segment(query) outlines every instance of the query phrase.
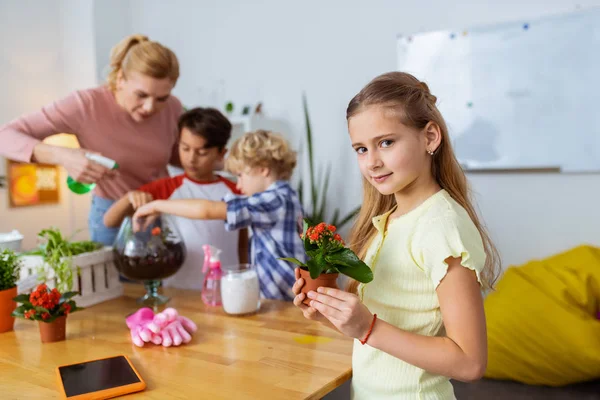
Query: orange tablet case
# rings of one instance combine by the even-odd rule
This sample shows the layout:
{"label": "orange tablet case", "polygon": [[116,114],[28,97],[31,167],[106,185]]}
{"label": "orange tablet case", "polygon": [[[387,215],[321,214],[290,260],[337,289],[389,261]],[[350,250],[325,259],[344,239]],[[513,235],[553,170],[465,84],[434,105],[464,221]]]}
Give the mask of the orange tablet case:
{"label": "orange tablet case", "polygon": [[[127,356],[122,354],[98,359],[88,360],[78,363],[63,365],[56,367],[56,370],[59,388],[63,399],[70,400],[96,400],[107,399],[132,393],[141,391],[146,388],[146,384]],[[107,359],[115,358],[118,357],[124,357],[132,370],[136,375],[140,382],[107,389],[99,391],[87,393],[75,396],[67,397],[60,373],[60,368],[68,366]]]}

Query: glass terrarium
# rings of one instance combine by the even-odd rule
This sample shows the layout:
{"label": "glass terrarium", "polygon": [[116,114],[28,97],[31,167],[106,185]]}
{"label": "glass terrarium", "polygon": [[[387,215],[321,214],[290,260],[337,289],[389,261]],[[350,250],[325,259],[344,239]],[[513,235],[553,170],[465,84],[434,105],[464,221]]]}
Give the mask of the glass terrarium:
{"label": "glass terrarium", "polygon": [[167,303],[169,298],[158,293],[158,288],[162,280],[175,274],[181,267],[185,259],[186,251],[184,243],[171,218],[165,214],[137,220],[134,228],[132,218],[127,217],[121,225],[113,246],[113,250],[116,267],[123,276],[129,279],[143,282],[146,289],[146,294],[138,299],[138,303],[151,307]]}

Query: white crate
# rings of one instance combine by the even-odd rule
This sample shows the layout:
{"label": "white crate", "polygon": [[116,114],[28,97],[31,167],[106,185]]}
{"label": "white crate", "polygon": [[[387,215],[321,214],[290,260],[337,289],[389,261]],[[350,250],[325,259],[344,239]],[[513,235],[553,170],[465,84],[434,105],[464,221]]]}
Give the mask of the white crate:
{"label": "white crate", "polygon": [[[79,291],[80,295],[73,297],[78,306],[85,307],[100,303],[123,295],[123,286],[119,279],[119,275],[114,263],[112,247],[105,247],[96,251],[82,254],[72,257],[73,279],[73,291]],[[18,293],[30,293],[39,283],[36,272],[41,265],[47,268],[41,256],[22,256],[22,266],[18,288]],[[46,283],[50,287],[55,287],[54,271],[47,273],[48,279]],[[79,275],[76,274],[79,267]]]}

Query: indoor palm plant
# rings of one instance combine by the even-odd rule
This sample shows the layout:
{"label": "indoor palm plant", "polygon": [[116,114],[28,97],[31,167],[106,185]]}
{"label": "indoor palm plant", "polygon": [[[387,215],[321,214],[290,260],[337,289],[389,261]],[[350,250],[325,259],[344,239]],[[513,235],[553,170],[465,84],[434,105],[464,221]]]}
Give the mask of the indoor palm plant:
{"label": "indoor palm plant", "polygon": [[[327,206],[327,196],[329,185],[329,179],[331,171],[330,165],[327,165],[324,173],[319,173],[319,178],[315,180],[315,168],[313,154],[313,148],[312,131],[306,96],[303,94],[303,110],[305,119],[306,133],[305,141],[308,154],[308,159],[310,187],[309,207],[305,206],[306,215],[305,216],[308,220],[315,223],[326,220]],[[360,206],[343,216],[340,216],[340,212],[337,208],[333,211],[332,224],[340,229],[345,225],[353,220],[360,210]],[[304,181],[301,176],[298,185],[298,194],[301,202],[304,206]]]}
{"label": "indoor palm plant", "polygon": [[[336,281],[339,273],[343,274],[362,283],[367,283],[373,280],[373,274],[370,268],[350,249],[346,247],[344,242],[340,235],[336,233],[336,226],[327,224],[323,222],[313,226],[305,219],[301,237],[307,257],[306,264],[295,258],[283,258],[281,259],[295,264],[300,267],[300,277],[306,281],[301,293],[307,293],[320,287],[337,287]],[[305,302],[309,301],[308,297]]]}
{"label": "indoor palm plant", "polygon": [[17,283],[21,266],[18,256],[11,249],[5,249],[0,251],[0,333],[12,330],[14,325],[14,319],[12,313],[16,306],[16,304],[13,299],[17,294]]}

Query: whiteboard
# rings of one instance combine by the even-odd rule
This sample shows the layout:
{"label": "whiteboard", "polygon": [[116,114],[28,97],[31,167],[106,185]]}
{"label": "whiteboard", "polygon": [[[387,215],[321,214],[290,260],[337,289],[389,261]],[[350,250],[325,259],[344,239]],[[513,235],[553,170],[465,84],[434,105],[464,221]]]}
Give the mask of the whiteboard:
{"label": "whiteboard", "polygon": [[583,172],[600,171],[600,9],[591,9],[584,11],[532,21],[522,21],[454,31],[437,31],[397,37],[398,70],[411,73],[428,84],[432,93],[438,98],[438,106],[448,125],[452,142],[459,160],[466,169],[517,169],[558,168],[566,172]]}

